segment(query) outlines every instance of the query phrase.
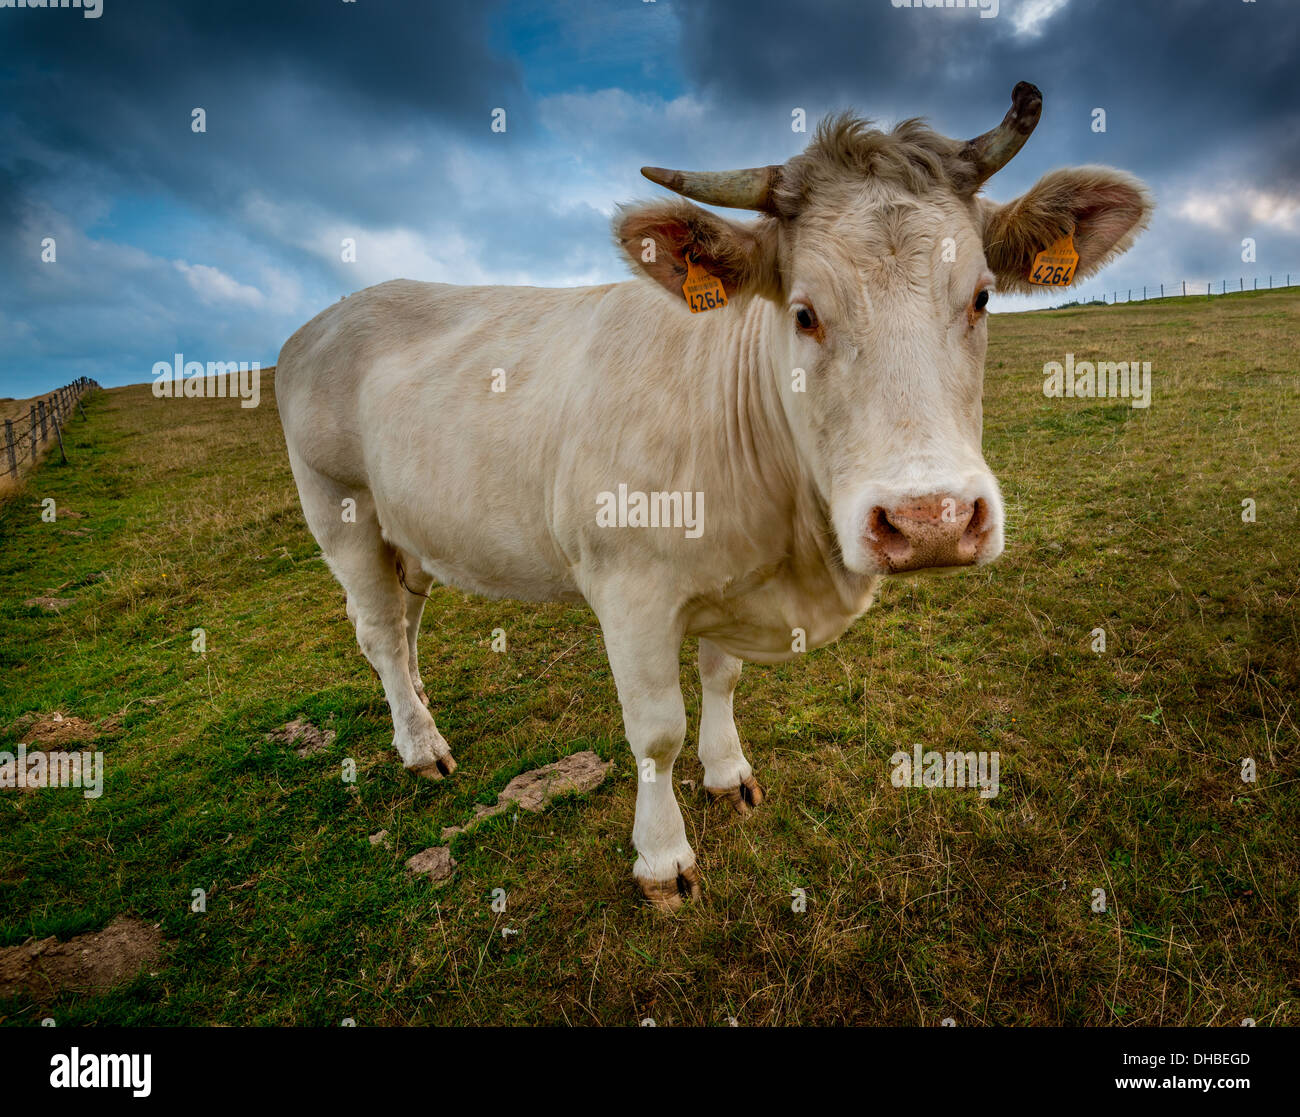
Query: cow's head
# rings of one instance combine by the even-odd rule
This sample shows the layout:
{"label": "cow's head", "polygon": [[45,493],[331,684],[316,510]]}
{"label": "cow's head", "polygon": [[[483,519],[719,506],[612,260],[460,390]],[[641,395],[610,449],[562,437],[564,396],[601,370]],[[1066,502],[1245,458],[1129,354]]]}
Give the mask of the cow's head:
{"label": "cow's head", "polygon": [[1087,277],[1130,246],[1148,219],[1153,204],[1143,184],[1128,174],[1100,166],[1052,171],[1022,197],[1001,206],[979,195],[982,184],[1020,149],[1040,117],[1041,94],[1022,81],[1002,125],[967,143],[944,138],[912,119],[885,134],[847,116],[824,121],[809,149],[785,164],[732,172],[688,172],[643,168],[644,175],[683,196],[711,204],[756,210],[766,215],[754,224],[735,223],[680,199],[623,209],[615,220],[615,234],[634,265],[680,300],[689,257],[721,281],[728,294],[769,300],[766,349],[801,460],[826,502],[846,567],[863,574],[956,567],[995,560],[1003,548],[1003,509],[998,486],[982,455],[982,391],[988,296],[993,290],[1027,292],[1036,255],[1067,235],[1079,256],[1074,282]]}

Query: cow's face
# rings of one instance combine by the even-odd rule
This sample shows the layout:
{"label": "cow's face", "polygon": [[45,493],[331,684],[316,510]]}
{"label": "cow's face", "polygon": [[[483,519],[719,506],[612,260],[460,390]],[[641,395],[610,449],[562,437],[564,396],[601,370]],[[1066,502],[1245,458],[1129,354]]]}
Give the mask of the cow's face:
{"label": "cow's face", "polygon": [[783,229],[781,309],[773,355],[785,381],[782,397],[792,432],[828,506],[845,566],[862,574],[954,567],[992,561],[1001,553],[1003,512],[997,483],[982,456],[982,383],[987,334],[987,301],[997,283],[984,257],[974,205],[942,190],[917,195],[879,181],[817,199]]}
{"label": "cow's face", "polygon": [[[845,118],[825,124],[808,151],[784,166],[723,174],[717,192],[700,188],[700,176],[652,170],[649,176],[703,201],[757,207],[770,215],[753,225],[734,223],[682,201],[626,210],[615,228],[630,258],[679,299],[688,256],[722,281],[729,294],[764,298],[768,304],[764,349],[802,465],[824,499],[846,568],[862,575],[946,568],[992,562],[1003,548],[1003,508],[996,480],[982,456],[982,391],[989,297],[994,290],[1032,290],[1027,280],[1036,254],[1069,233],[1080,258],[1074,280],[1087,277],[1131,243],[1148,219],[1151,202],[1142,184],[1122,172],[1095,167],[1053,172],[1018,200],[1001,207],[976,194],[991,161],[1010,159],[1037,119],[1036,89],[1022,84],[1001,128],[963,146],[910,121],[888,136]],[[656,245],[647,262],[646,238]]]}

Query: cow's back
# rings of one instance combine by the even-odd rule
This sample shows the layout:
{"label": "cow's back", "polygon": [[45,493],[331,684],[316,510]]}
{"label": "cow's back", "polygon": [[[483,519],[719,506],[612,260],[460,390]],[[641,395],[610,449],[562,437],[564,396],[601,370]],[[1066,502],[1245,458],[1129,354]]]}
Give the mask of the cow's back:
{"label": "cow's back", "polygon": [[590,288],[462,287],[402,280],[370,287],[331,306],[294,334],[281,350],[275,390],[292,459],[331,479],[373,495],[386,537],[437,567],[440,578],[467,588],[522,597],[568,595],[570,558],[556,541],[558,476],[582,467],[569,452],[605,425],[598,412],[614,397],[622,363],[599,336],[607,302],[658,296],[635,283]]}

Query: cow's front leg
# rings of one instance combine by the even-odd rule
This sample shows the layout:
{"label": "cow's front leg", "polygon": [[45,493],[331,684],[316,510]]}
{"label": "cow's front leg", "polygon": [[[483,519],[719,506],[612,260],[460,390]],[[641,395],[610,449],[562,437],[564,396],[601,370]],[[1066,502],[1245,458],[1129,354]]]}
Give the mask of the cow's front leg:
{"label": "cow's front leg", "polygon": [[702,687],[702,706],[699,745],[699,757],[704,769],[704,789],[715,799],[727,801],[743,816],[763,801],[763,793],[742,750],[733,715],[733,695],[741,674],[743,662],[702,637],[699,642],[699,670]]}
{"label": "cow's front leg", "polygon": [[700,889],[695,856],[686,836],[683,818],[675,796],[672,781],[673,764],[682,747],[686,728],[686,717],[680,686],[679,665],[680,633],[663,630],[663,618],[655,622],[622,614],[613,621],[602,620],[607,652],[621,704],[627,738],[637,764],[637,798],[632,840],[638,855],[633,872],[644,897],[659,910],[671,910],[680,907],[685,897],[698,897]]}

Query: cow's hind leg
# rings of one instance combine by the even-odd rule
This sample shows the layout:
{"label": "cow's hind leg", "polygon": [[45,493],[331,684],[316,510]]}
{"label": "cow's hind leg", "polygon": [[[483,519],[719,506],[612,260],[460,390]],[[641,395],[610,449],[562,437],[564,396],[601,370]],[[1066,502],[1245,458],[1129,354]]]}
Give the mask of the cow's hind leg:
{"label": "cow's hind leg", "polygon": [[699,757],[704,768],[704,787],[714,799],[727,801],[743,816],[763,801],[763,793],[742,750],[733,716],[733,695],[741,674],[742,662],[703,637],[699,642],[698,662],[702,688],[702,707],[699,744]]}
{"label": "cow's hind leg", "polygon": [[398,551],[399,579],[403,585],[405,601],[406,634],[409,652],[408,669],[413,686],[423,705],[427,707],[429,703],[419,670],[417,648],[420,623],[429,591],[435,580],[421,568],[418,558],[404,551]]}
{"label": "cow's hind leg", "polygon": [[436,780],[456,768],[449,748],[415,689],[410,668],[412,650],[407,633],[407,592],[400,584],[396,552],[383,539],[370,493],[344,486],[291,459],[307,522],[320,545],[329,566],[346,591],[348,614],[354,625],[359,646],[379,676],[394,721],[394,745],[408,771]]}

